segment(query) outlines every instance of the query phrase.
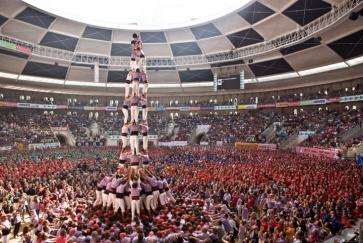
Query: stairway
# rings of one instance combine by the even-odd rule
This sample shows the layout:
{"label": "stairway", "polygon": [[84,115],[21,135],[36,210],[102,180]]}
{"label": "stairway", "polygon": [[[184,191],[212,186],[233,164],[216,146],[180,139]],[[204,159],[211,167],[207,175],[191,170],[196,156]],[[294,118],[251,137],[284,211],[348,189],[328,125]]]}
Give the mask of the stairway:
{"label": "stairway", "polygon": [[284,150],[289,149],[293,151],[294,151],[296,147],[298,144],[298,135],[299,133],[297,132],[295,133],[282,143],[279,148],[280,149]]}
{"label": "stairway", "polygon": [[274,136],[275,136],[276,132],[276,128],[274,124],[273,123],[267,127],[262,133],[262,136],[263,134],[266,138],[266,143],[269,143]]}
{"label": "stairway", "polygon": [[354,138],[363,133],[363,128],[359,125],[357,125],[351,129],[340,135],[341,140],[343,141],[347,141]]}

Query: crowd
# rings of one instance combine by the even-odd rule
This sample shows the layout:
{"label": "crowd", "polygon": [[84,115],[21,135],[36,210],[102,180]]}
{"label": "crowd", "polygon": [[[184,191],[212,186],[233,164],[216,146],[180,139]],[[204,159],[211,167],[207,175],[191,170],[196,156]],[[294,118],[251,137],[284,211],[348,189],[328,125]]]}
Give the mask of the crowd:
{"label": "crowd", "polygon": [[0,146],[12,146],[17,147],[18,144],[22,144],[25,145],[33,143],[52,143],[58,141],[50,129],[48,117],[44,115],[33,114],[29,116],[29,114],[3,113],[5,114],[0,114]]}
{"label": "crowd", "polygon": [[[150,173],[162,178],[169,184],[169,189],[176,201],[167,198],[166,204],[155,208],[150,212],[143,210],[133,218],[127,206],[123,220],[119,211],[114,212],[112,207],[107,209],[95,204],[96,198],[95,189],[105,177],[113,175],[117,168],[118,148],[69,148],[38,151],[26,151],[4,154],[1,158],[0,176],[2,180],[1,184],[8,194],[2,194],[2,213],[0,217],[3,235],[3,243],[9,238],[6,228],[11,220],[15,226],[11,231],[12,235],[19,236],[17,224],[22,226],[22,237],[25,242],[201,242],[293,242],[317,242],[328,239],[351,225],[358,218],[362,217],[363,202],[362,204],[363,180],[362,167],[347,161],[334,161],[323,158],[319,159],[284,151],[241,150],[222,148],[187,147],[150,149]],[[30,223],[24,221],[24,215],[28,214],[27,208],[30,214]],[[34,157],[40,158],[40,162],[35,162]],[[125,176],[129,167],[126,162]]]}

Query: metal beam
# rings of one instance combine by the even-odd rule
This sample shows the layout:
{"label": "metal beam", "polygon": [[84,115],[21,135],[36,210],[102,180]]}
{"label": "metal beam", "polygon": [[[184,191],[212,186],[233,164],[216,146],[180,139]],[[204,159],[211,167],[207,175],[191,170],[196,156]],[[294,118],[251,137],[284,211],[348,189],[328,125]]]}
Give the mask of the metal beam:
{"label": "metal beam", "polygon": [[[187,67],[197,65],[213,64],[217,63],[235,61],[271,52],[297,44],[315,36],[320,32],[341,20],[362,4],[363,0],[344,0],[341,4],[328,13],[308,24],[298,30],[272,40],[240,48],[233,51],[212,54],[208,54],[188,56],[162,57],[147,57],[147,66],[155,68],[158,67]],[[35,45],[0,34],[0,40],[14,44],[29,47],[32,51],[31,55],[54,59],[56,61],[65,61],[83,64],[92,64],[96,61],[105,66],[115,66],[123,68],[129,67],[130,57],[112,56],[102,56],[90,54],[77,53],[39,45]]]}

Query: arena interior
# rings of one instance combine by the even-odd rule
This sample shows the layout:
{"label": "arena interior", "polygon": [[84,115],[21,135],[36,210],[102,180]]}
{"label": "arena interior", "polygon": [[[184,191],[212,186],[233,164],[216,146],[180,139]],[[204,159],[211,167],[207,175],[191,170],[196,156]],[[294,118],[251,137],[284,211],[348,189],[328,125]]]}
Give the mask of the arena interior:
{"label": "arena interior", "polygon": [[362,222],[363,214],[363,120],[363,0],[259,0],[193,1],[157,0],[129,3],[113,0],[99,1],[0,0],[0,226],[2,243],[41,243],[45,242],[68,243],[188,243],[209,242],[270,243],[363,242]]}

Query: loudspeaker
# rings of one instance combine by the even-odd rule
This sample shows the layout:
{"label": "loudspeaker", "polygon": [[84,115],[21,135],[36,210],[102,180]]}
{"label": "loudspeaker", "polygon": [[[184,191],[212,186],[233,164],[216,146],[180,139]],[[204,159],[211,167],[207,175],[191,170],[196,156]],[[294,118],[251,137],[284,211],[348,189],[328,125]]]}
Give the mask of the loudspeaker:
{"label": "loudspeaker", "polygon": [[349,17],[349,19],[354,21],[358,19],[359,15],[357,12],[352,12]]}
{"label": "loudspeaker", "polygon": [[186,67],[186,71],[190,71],[190,70],[189,66],[187,69]]}
{"label": "loudspeaker", "polygon": [[363,16],[363,10],[362,8],[359,12],[360,15]]}
{"label": "loudspeaker", "polygon": [[253,59],[249,59],[248,62],[249,63],[253,63]]}
{"label": "loudspeaker", "polygon": [[59,66],[58,62],[56,62],[55,61],[54,66]]}

